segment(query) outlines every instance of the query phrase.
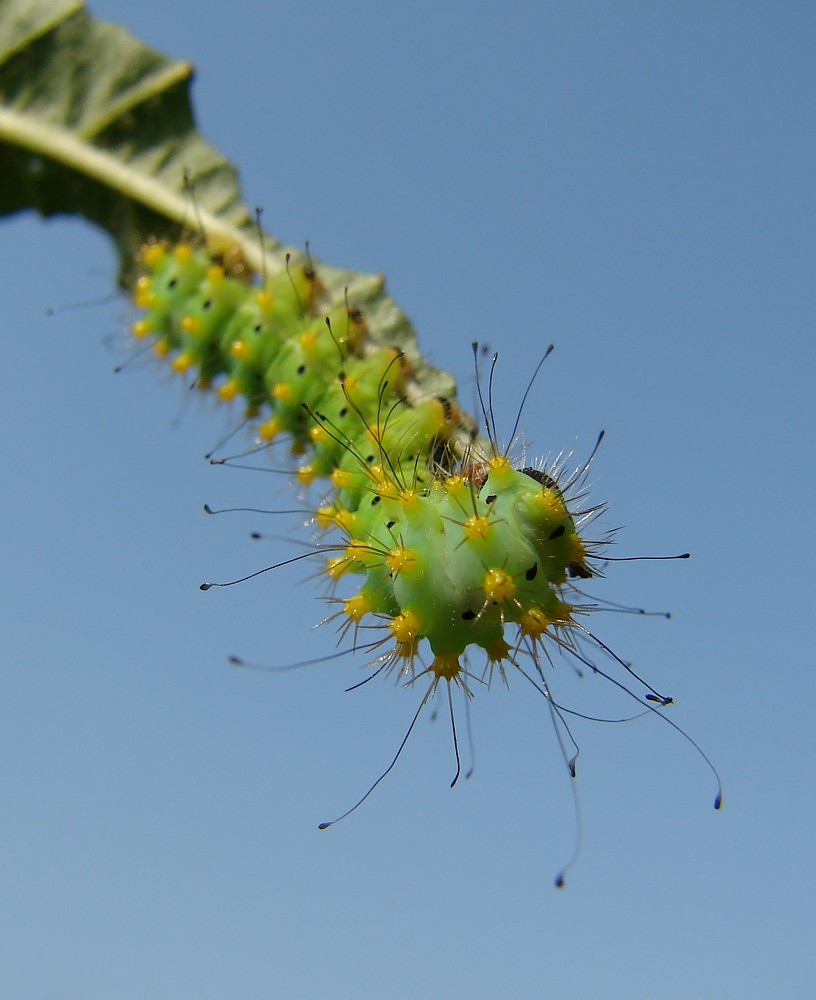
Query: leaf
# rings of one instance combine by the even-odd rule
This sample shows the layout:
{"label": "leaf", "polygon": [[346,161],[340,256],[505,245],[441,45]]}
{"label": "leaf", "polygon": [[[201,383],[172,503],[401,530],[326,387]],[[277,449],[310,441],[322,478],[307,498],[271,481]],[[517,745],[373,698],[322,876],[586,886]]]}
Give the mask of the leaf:
{"label": "leaf", "polygon": [[197,229],[186,177],[195,189],[195,204],[209,233],[237,239],[254,224],[242,202],[234,168],[196,132],[188,93],[193,70],[189,63],[170,60],[140,43],[120,27],[91,19],[82,5],[70,0],[4,0],[0,5],[0,152],[4,183],[0,199],[0,212],[7,214],[33,206],[43,214],[80,213],[113,235],[125,272],[146,235],[178,235],[182,225]]}
{"label": "leaf", "polygon": [[[302,257],[303,253],[265,235],[262,241],[254,216],[243,203],[236,170],[196,129],[190,96],[193,67],[187,62],[170,59],[141,43],[120,26],[94,20],[77,0],[0,0],[0,216],[34,208],[43,215],[79,214],[111,234],[119,254],[121,283],[127,287],[135,273],[138,250],[147,238],[178,240],[183,231],[205,233],[209,240],[239,245],[245,262],[256,271],[283,269],[287,256]],[[410,395],[456,395],[451,377],[430,367],[420,355],[409,320],[385,293],[382,278],[320,265],[321,279],[336,302],[345,296],[364,309],[374,344],[396,344],[410,357],[422,390],[415,386]]]}

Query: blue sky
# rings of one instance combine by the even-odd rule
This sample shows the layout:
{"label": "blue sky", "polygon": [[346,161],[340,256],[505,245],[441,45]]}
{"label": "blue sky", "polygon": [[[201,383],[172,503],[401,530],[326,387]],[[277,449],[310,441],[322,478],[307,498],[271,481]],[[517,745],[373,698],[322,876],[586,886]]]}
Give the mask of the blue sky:
{"label": "blue sky", "polygon": [[[200,505],[279,504],[287,491],[264,476],[212,468],[201,457],[230,426],[228,418],[148,366],[113,375],[132,310],[122,298],[45,315],[45,307],[103,299],[112,290],[113,257],[104,239],[78,222],[4,221],[0,234],[5,290],[3,557],[0,863],[0,992],[12,998],[453,997],[757,998],[810,995],[814,889],[813,461],[814,281],[813,6],[751,3],[285,4],[175,5],[98,0],[94,12],[198,67],[195,97],[204,133],[241,168],[248,204],[263,204],[268,229],[333,264],[384,273],[433,361],[458,375],[464,402],[473,396],[469,342],[483,339],[500,351],[496,411],[508,434],[530,371],[547,342],[556,342],[521,421],[531,455],[588,454],[600,428],[608,433],[592,471],[593,495],[610,503],[606,526],[621,526],[619,555],[693,551],[692,561],[612,566],[602,596],[673,612],[672,621],[608,615],[593,622],[599,635],[677,701],[671,713],[719,766],[726,789],[722,813],[713,812],[714,781],[692,748],[658,720],[577,726],[582,850],[563,893],[551,887],[576,838],[572,799],[544,704],[521,679],[478,695],[472,713],[477,771],[451,791],[451,739],[442,719],[421,721],[399,765],[359,812],[325,834],[315,827],[350,806],[389,761],[416,708],[416,693],[379,682],[345,695],[360,666],[343,660],[278,676],[231,669],[227,655],[283,663],[332,651],[317,588],[293,570],[202,595],[198,583],[242,574],[292,552],[284,541],[250,542],[250,530],[289,531],[289,525],[204,515]],[[572,683],[562,663],[559,678],[582,709],[605,705],[606,692],[592,679]]]}

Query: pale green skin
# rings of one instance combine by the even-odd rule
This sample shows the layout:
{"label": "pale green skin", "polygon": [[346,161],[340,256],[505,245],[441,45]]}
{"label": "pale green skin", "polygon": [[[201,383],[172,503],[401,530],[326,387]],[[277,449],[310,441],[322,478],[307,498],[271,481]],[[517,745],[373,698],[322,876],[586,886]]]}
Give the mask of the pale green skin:
{"label": "pale green skin", "polygon": [[318,523],[334,529],[338,555],[327,575],[364,577],[358,594],[343,605],[351,625],[382,625],[385,640],[393,640],[394,663],[411,669],[422,639],[427,639],[435,658],[430,670],[449,680],[459,677],[459,657],[474,646],[485,650],[489,664],[510,660],[521,643],[527,648],[571,623],[564,589],[570,575],[586,576],[586,550],[558,487],[547,476],[541,481],[513,467],[501,454],[478,462],[457,459],[449,442],[469,435],[469,424],[451,401],[431,398],[409,406],[404,396],[402,359],[391,349],[374,349],[341,309],[330,314],[331,333],[317,307],[315,276],[299,267],[266,283],[272,300],[259,301],[257,288],[215,270],[205,250],[146,250],[146,274],[136,298],[147,309],[137,331],[155,335],[161,353],[183,361],[205,387],[229,383],[232,397],[240,396],[263,428],[271,415],[302,462],[302,480],[331,475],[333,498],[318,514]]}

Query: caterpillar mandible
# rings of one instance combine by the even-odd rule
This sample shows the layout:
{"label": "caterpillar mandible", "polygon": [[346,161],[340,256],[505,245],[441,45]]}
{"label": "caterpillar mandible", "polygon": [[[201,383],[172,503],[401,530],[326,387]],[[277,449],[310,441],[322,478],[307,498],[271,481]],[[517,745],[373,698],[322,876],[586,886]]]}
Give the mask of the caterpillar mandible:
{"label": "caterpillar mandible", "polygon": [[[238,402],[255,425],[259,446],[285,439],[296,462],[293,472],[301,486],[323,492],[312,518],[323,539],[318,550],[329,555],[322,569],[331,590],[342,580],[355,592],[339,600],[339,629],[368,660],[372,676],[392,674],[410,684],[428,678],[416,717],[442,683],[471,697],[476,683],[516,668],[538,687],[571,740],[563,706],[553,699],[544,667],[558,651],[608,678],[652,712],[671,704],[615,654],[580,620],[594,609],[579,585],[597,573],[605,541],[589,538],[587,529],[602,508],[585,505],[580,491],[586,466],[561,483],[556,472],[512,463],[507,449],[500,449],[489,408],[482,404],[488,437],[478,435],[476,421],[462,412],[453,391],[444,396],[424,391],[399,344],[374,344],[369,337],[364,309],[350,301],[328,302],[318,269],[309,257],[255,283],[245,274],[231,274],[225,255],[185,241],[176,245],[157,243],[144,247],[134,302],[144,313],[132,328],[137,340],[152,339],[153,350],[175,370],[225,402]],[[621,676],[613,677],[601,669],[584,646],[611,657]],[[574,757],[564,756],[574,777]]]}

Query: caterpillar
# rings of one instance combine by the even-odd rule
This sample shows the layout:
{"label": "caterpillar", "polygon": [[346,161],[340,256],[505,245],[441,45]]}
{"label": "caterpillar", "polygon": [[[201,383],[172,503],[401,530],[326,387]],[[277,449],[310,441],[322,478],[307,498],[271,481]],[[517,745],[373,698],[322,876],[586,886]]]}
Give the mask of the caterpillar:
{"label": "caterpillar", "polygon": [[[317,265],[264,236],[244,205],[233,167],[198,135],[189,103],[190,66],[150,52],[120,29],[91,20],[80,4],[45,1],[33,11],[0,10],[0,37],[11,39],[0,65],[0,140],[9,174],[3,213],[31,205],[45,214],[78,212],[113,235],[119,252],[121,285],[131,290],[140,313],[131,330],[164,364],[224,405],[240,406],[257,438],[256,451],[288,446],[286,468],[303,494],[315,537],[301,559],[322,560],[320,568],[343,647],[367,660],[368,680],[385,675],[420,691],[420,703],[394,759],[361,799],[337,819],[354,811],[392,769],[424,707],[436,694],[447,695],[456,761],[455,784],[460,770],[453,701],[516,671],[544,697],[568,771],[574,777],[578,746],[568,725],[575,712],[553,696],[551,666],[560,653],[578,670],[603,677],[638,703],[637,713],[655,713],[678,730],[663,710],[671,703],[589,628],[587,616],[605,606],[583,589],[604,571],[607,539],[591,537],[591,526],[604,507],[590,504],[584,487],[590,460],[571,473],[562,462],[547,467],[513,459],[520,412],[504,447],[497,432],[490,381],[476,421],[461,409],[452,378],[428,365],[417,347],[410,325],[376,278]],[[199,235],[178,242],[182,227]],[[201,584],[204,590],[239,582]],[[155,237],[138,252],[146,233]]]}
{"label": "caterpillar", "polygon": [[376,618],[393,641],[388,665],[412,672],[420,641],[427,640],[434,657],[429,669],[432,676],[463,684],[461,658],[471,646],[484,650],[490,664],[502,665],[513,654],[504,634],[505,625],[516,624],[521,638],[537,644],[548,629],[558,632],[572,625],[571,607],[558,595],[570,577],[590,577],[589,550],[555,480],[533,469],[514,469],[507,456],[477,440],[474,422],[462,414],[454,398],[409,398],[410,363],[396,347],[369,347],[362,312],[347,305],[320,316],[320,278],[311,264],[290,268],[256,289],[230,274],[203,251],[183,243],[171,249],[157,243],[142,254],[146,272],[138,281],[136,304],[147,312],[132,328],[137,339],[153,336],[155,353],[167,358],[176,373],[194,373],[198,386],[212,387],[222,401],[242,398],[248,415],[258,418],[258,439],[268,442],[287,435],[293,453],[305,458],[294,473],[305,487],[320,478],[328,481],[331,499],[314,513],[319,528],[338,531],[343,540],[325,572],[332,581],[351,575],[363,578],[360,592],[344,601],[343,612],[353,626]]}
{"label": "caterpillar", "polygon": [[[330,302],[310,256],[256,282],[236,251],[185,241],[174,245],[161,241],[143,247],[134,303],[143,313],[131,328],[137,341],[148,341],[173,370],[226,403],[239,403],[254,425],[260,449],[284,440],[294,460],[293,475],[302,488],[322,491],[311,518],[320,538],[313,554],[326,556],[322,571],[338,609],[334,617],[343,636],[368,657],[371,677],[390,674],[410,685],[428,678],[417,714],[444,683],[453,719],[452,688],[471,698],[476,684],[517,669],[546,697],[556,720],[571,739],[565,709],[553,698],[544,668],[559,651],[628,692],[649,712],[665,708],[672,700],[656,691],[594,634],[582,620],[595,608],[580,586],[600,573],[605,541],[590,538],[587,530],[603,507],[585,505],[582,487],[587,464],[564,481],[558,470],[512,463],[508,448],[500,448],[491,403],[480,402],[487,436],[477,433],[477,422],[461,410],[452,385],[443,395],[438,378],[429,390],[400,344],[373,343],[362,306],[351,301]],[[612,658],[619,678],[599,668],[591,650]],[[564,755],[574,777],[576,755]],[[335,597],[339,585],[349,588],[348,596]],[[342,817],[357,808],[378,782]]]}

